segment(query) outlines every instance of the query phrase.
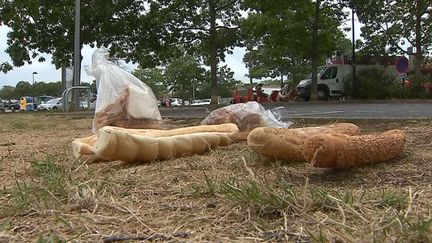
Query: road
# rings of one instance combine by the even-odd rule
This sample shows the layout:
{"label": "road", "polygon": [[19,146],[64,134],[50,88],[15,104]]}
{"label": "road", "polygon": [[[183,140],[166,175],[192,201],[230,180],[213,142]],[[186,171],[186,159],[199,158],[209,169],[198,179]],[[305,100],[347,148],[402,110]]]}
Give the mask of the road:
{"label": "road", "polygon": [[[368,102],[366,103],[337,101],[339,102],[321,102],[287,103],[274,103],[262,104],[268,109],[279,107],[278,109],[281,113],[282,119],[297,118],[338,118],[361,119],[432,119],[432,101],[388,102]],[[204,118],[212,109],[209,107],[196,107],[190,108],[183,107],[181,108],[161,108],[161,115],[167,117],[190,118]]]}
{"label": "road", "polygon": [[[356,102],[348,101],[326,102],[304,102],[282,103],[264,103],[263,106],[267,109],[272,109],[276,108],[280,113],[283,120],[299,118],[316,118],[339,119],[432,119],[432,100],[425,101],[418,101],[400,102],[396,101],[376,102]],[[180,107],[168,108],[162,107],[160,110],[162,117],[183,118],[204,118],[213,110],[220,107],[214,106],[201,106],[199,107]],[[67,116],[89,117],[94,115],[94,111],[82,111],[78,112],[71,112],[67,113],[59,112],[44,112],[44,114]]]}
{"label": "road", "polygon": [[351,119],[356,118],[368,118],[387,119],[391,118],[406,119],[428,119],[432,118],[432,103],[397,103],[321,103],[299,104],[287,105],[281,110],[283,118],[349,118]]}

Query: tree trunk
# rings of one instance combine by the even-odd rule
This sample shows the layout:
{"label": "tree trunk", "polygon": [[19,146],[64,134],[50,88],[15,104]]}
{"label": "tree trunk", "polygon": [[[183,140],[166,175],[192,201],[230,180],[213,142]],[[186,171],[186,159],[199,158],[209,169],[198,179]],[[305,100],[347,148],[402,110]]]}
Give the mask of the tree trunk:
{"label": "tree trunk", "polygon": [[281,81],[280,85],[282,89],[284,86],[283,78],[283,74],[281,72],[281,76],[280,74],[281,78],[280,82]]}
{"label": "tree trunk", "polygon": [[416,33],[415,40],[415,45],[416,49],[414,67],[415,78],[417,79],[421,79],[422,77],[421,69],[422,63],[422,49],[421,28],[421,21],[423,2],[422,0],[418,0],[417,2],[416,9],[416,14],[415,19],[416,17],[415,30],[415,35]]}
{"label": "tree trunk", "polygon": [[316,0],[315,7],[315,11],[314,24],[312,36],[312,67],[311,88],[310,86],[311,95],[310,100],[318,100],[317,87],[317,82],[318,54],[318,43],[317,39],[318,39],[319,17],[320,6],[321,0]]}
{"label": "tree trunk", "polygon": [[217,73],[217,53],[216,40],[217,36],[216,27],[216,9],[214,0],[208,0],[210,17],[210,31],[209,35],[210,41],[210,60],[211,82],[211,104],[217,104],[218,102],[218,94]]}

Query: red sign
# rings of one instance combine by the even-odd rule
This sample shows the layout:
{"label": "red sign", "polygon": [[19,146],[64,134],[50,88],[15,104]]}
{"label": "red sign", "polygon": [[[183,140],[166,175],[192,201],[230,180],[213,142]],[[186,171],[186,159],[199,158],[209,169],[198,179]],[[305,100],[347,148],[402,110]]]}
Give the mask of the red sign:
{"label": "red sign", "polygon": [[407,72],[409,64],[409,60],[405,57],[401,57],[399,58],[398,58],[395,64],[395,65],[397,72],[402,73],[403,73]]}

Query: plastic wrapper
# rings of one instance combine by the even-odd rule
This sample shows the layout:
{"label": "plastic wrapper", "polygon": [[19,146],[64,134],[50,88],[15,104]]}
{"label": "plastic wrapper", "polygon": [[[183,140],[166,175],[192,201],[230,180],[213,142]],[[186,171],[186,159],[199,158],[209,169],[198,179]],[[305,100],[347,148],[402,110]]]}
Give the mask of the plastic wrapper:
{"label": "plastic wrapper", "polygon": [[210,113],[205,119],[201,121],[201,124],[206,125],[213,125],[227,123],[233,123],[237,125],[240,131],[235,140],[240,141],[245,141],[250,131],[258,127],[263,127],[286,128],[293,124],[289,121],[285,122],[281,120],[280,112],[281,108],[275,108],[271,110],[267,110],[260,104],[254,101],[251,102],[235,104],[223,107],[215,110]]}
{"label": "plastic wrapper", "polygon": [[97,96],[95,111],[95,115],[93,121],[93,131],[95,132],[102,127],[110,125],[127,128],[157,128],[160,126],[161,116],[158,107],[156,98],[151,88],[127,71],[112,62],[108,60],[109,55],[108,50],[103,48],[95,51],[92,56],[92,67],[86,67],[86,71],[88,75],[92,75],[96,78]]}

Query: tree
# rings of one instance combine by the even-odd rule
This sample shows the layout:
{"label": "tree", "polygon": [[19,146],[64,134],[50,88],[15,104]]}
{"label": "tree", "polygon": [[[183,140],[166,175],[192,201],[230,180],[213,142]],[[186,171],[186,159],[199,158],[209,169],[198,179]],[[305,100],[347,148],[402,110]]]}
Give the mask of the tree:
{"label": "tree", "polygon": [[163,29],[170,33],[169,38],[175,45],[179,45],[190,54],[194,55],[198,55],[203,59],[204,63],[210,66],[211,75],[210,79],[212,96],[212,103],[217,102],[218,90],[217,75],[218,63],[224,60],[226,53],[230,53],[233,48],[240,43],[240,39],[239,22],[242,17],[239,10],[240,4],[240,0],[191,0],[187,1],[179,0],[162,0],[164,1],[152,2],[152,10],[158,11],[158,16],[165,23]]}
{"label": "tree", "polygon": [[16,98],[15,93],[15,87],[9,85],[5,85],[0,91],[0,97],[1,99],[5,99],[9,100],[14,99]]}
{"label": "tree", "polygon": [[247,66],[257,69],[267,70],[267,75],[271,77],[282,76],[295,77],[293,73],[299,70],[299,66],[309,66],[312,70],[313,75],[312,90],[312,94],[316,96],[316,66],[330,56],[335,49],[336,43],[345,37],[339,27],[342,21],[343,13],[333,1],[319,0],[314,2],[310,0],[306,1],[297,1],[293,2],[281,0],[271,1],[246,0],[243,6],[246,10],[250,11],[248,18],[242,25],[246,38],[246,45],[248,48],[248,52],[254,51],[259,61],[256,60]]}
{"label": "tree", "polygon": [[[190,54],[198,53],[204,62],[209,65],[212,72],[211,80],[213,96],[217,95],[217,78],[216,74],[218,62],[224,60],[225,55],[239,43],[239,32],[238,23],[242,16],[238,10],[240,0],[162,0],[158,1],[142,0],[82,0],[81,17],[81,45],[100,46],[110,47],[110,55],[130,61],[138,62],[142,68],[149,68],[166,64],[183,55],[185,50]],[[27,63],[31,63],[35,57],[39,61],[44,61],[42,54],[52,54],[55,67],[70,66],[73,54],[74,12],[74,0],[48,0],[44,1],[32,0],[25,1],[17,0],[0,0],[0,18],[3,24],[9,26],[12,30],[8,36],[8,47],[7,52],[11,57],[14,66],[21,66]],[[10,69],[11,64],[5,63],[0,67],[4,72]]]}
{"label": "tree", "polygon": [[20,97],[32,95],[33,92],[32,87],[33,87],[31,83],[27,81],[19,81],[16,85],[15,90],[15,94],[18,99]]}
{"label": "tree", "polygon": [[137,69],[133,71],[133,75],[140,79],[143,82],[151,88],[156,97],[158,97],[166,93],[166,89],[164,85],[165,77],[163,73],[164,70],[161,68],[149,68],[143,69],[139,66]]}
{"label": "tree", "polygon": [[260,50],[254,50],[253,47],[249,47],[251,48],[247,48],[248,52],[246,52],[243,58],[243,61],[248,69],[248,74],[245,76],[249,77],[250,82],[249,83],[251,87],[253,84],[253,79],[260,79],[264,77],[268,77],[270,72],[270,68],[265,65],[261,60],[264,58],[260,58]]}
{"label": "tree", "polygon": [[15,87],[11,86],[4,86],[0,91],[0,97],[4,99],[18,99],[24,96],[33,96],[37,97],[38,96],[45,95],[57,97],[60,97],[62,93],[61,86],[61,81],[55,82],[51,82],[47,83],[43,82],[35,82],[34,85],[27,81],[19,81]]}
{"label": "tree", "polygon": [[[63,66],[71,66],[73,57],[74,39],[74,0],[29,0],[25,1],[17,0],[0,0],[0,24],[9,26],[12,30],[8,35],[8,47],[6,52],[11,56],[13,66],[21,66],[31,62],[36,59],[40,62],[46,61],[41,54],[51,54],[53,62],[57,68]],[[108,0],[81,0],[81,45],[100,46],[104,45],[111,48],[111,53],[125,58],[129,61],[139,61],[143,63],[151,63],[150,59],[154,59],[154,56],[139,54],[134,50],[147,51],[139,53],[153,53],[160,39],[154,37],[159,35],[163,31],[154,31],[147,16],[141,13],[146,11],[145,6],[146,0],[124,0],[120,1]],[[7,63],[2,63],[2,71],[10,70],[11,65]],[[136,33],[140,33],[139,37],[140,42],[135,42],[138,38]]]}
{"label": "tree", "polygon": [[61,86],[61,82],[59,81],[57,82],[51,82],[47,83],[43,82],[36,82],[35,84],[34,91],[34,95],[37,96],[45,95],[57,97],[60,97],[62,93]]}
{"label": "tree", "polygon": [[165,73],[164,85],[168,88],[170,92],[183,99],[183,100],[192,98],[194,90],[193,91],[192,87],[204,81],[204,69],[199,65],[198,61],[193,57],[188,55],[184,55],[186,56],[177,59],[167,66]]}
{"label": "tree", "polygon": [[432,37],[430,34],[432,30],[431,20],[432,2],[428,0],[398,0],[378,1],[370,0],[358,1],[350,0],[359,17],[360,22],[365,24],[362,28],[362,36],[365,41],[362,47],[364,53],[377,55],[398,54],[409,54],[404,45],[408,44],[416,49],[415,56],[415,73],[417,77],[421,77],[421,67],[424,56],[428,53],[432,46]]}
{"label": "tree", "polygon": [[[239,85],[241,84],[241,81],[235,79],[234,76],[234,72],[226,65],[219,67],[217,73],[218,81],[219,96],[222,97],[232,97],[234,89]],[[212,87],[210,83],[206,82],[201,84],[201,86],[198,86],[197,95],[200,98],[206,98],[211,97],[212,92],[211,94]],[[209,71],[207,71],[205,80],[210,80],[211,75]]]}

